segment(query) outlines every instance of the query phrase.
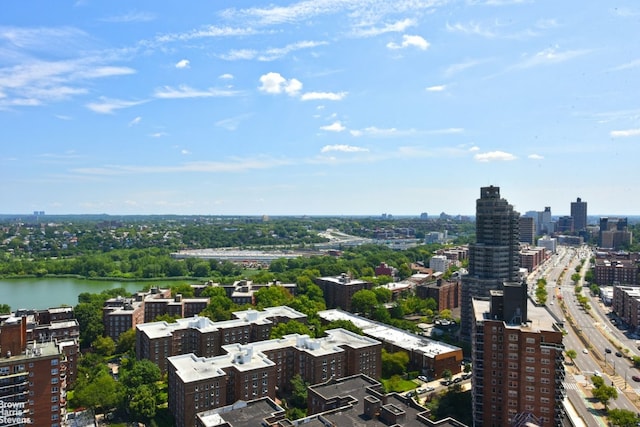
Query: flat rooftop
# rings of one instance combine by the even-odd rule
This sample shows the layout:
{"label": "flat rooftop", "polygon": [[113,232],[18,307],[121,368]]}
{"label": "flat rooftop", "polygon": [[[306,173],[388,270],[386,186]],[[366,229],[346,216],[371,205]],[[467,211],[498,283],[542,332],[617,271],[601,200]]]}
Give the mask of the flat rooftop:
{"label": "flat rooftop", "polygon": [[[507,327],[512,327],[524,330],[530,330],[533,332],[545,330],[546,331],[553,331],[558,329],[554,326],[557,324],[557,320],[551,315],[545,306],[536,306],[531,299],[527,299],[528,322],[523,325],[507,325]],[[490,315],[490,300],[472,299],[473,307],[477,321],[487,320],[491,320]]]}
{"label": "flat rooftop", "polygon": [[398,347],[413,351],[420,352],[428,356],[433,357],[437,355],[452,352],[458,352],[460,348],[441,342],[432,340],[422,336],[367,319],[339,309],[331,309],[318,312],[318,315],[323,319],[330,322],[336,320],[348,320],[361,329],[367,335],[381,341],[393,344]]}
{"label": "flat rooftop", "polygon": [[284,409],[278,405],[269,398],[264,398],[248,402],[242,401],[238,401],[232,405],[203,412],[196,415],[205,427],[213,427],[230,425],[234,427],[254,427],[258,425],[262,425],[260,421],[271,417],[275,414],[280,413],[284,414]]}

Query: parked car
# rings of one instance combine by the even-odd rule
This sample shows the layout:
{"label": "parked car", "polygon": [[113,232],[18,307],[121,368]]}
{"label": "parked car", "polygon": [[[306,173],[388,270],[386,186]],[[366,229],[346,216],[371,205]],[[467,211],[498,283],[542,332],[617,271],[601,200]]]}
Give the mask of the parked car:
{"label": "parked car", "polygon": [[434,391],[435,389],[435,388],[430,386],[426,386],[424,389],[426,393],[427,392]]}
{"label": "parked car", "polygon": [[426,376],[425,376],[419,375],[421,376],[416,377],[420,380],[424,382],[427,382],[428,380]]}
{"label": "parked car", "polygon": [[468,379],[472,377],[472,374],[470,373],[465,373],[462,375],[462,379],[464,380]]}
{"label": "parked car", "polygon": [[452,381],[450,380],[444,380],[439,383],[444,386],[448,386],[452,384]]}
{"label": "parked car", "polygon": [[458,383],[462,382],[462,378],[458,377],[455,377],[457,378],[453,379],[453,383]]}
{"label": "parked car", "polygon": [[632,377],[633,381],[638,382],[640,382],[640,376],[634,375]]}

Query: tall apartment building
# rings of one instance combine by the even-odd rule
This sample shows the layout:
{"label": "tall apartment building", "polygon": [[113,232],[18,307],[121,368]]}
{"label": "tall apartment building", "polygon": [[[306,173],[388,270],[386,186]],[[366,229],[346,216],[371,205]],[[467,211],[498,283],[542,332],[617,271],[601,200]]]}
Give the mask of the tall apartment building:
{"label": "tall apartment building", "polygon": [[575,202],[571,202],[570,210],[570,214],[573,220],[574,231],[578,232],[586,230],[587,222],[587,202],[583,202],[579,196]]}
{"label": "tall apartment building", "polygon": [[532,245],[535,243],[536,229],[536,223],[534,217],[522,216],[519,221],[520,242],[525,243]]}
{"label": "tall apartment building", "polygon": [[327,308],[340,308],[351,312],[351,300],[353,296],[357,291],[365,289],[372,290],[373,284],[365,281],[352,279],[345,273],[336,277],[327,277],[315,278],[314,281],[322,290]]}
{"label": "tall apartment building", "polygon": [[429,261],[429,267],[435,272],[444,272],[449,268],[450,262],[445,255],[433,255]]}
{"label": "tall apartment building", "polygon": [[473,367],[472,384],[472,414],[475,427],[496,427],[517,425],[516,420],[532,417],[538,421],[536,425],[547,427],[561,425],[565,393],[563,382],[565,375],[561,328],[547,310],[528,301],[525,284],[505,284],[503,291],[492,291],[490,301],[473,299],[474,321],[472,325],[472,363]]}
{"label": "tall apartment building", "polygon": [[491,290],[500,290],[505,282],[519,282],[519,219],[520,215],[505,199],[500,197],[499,187],[490,186],[481,188],[481,196],[476,202],[476,242],[469,245],[469,257],[468,274],[462,280],[461,331],[461,339],[470,341],[471,324],[473,320],[472,313],[472,298],[488,298]]}
{"label": "tall apartment building", "polygon": [[570,233],[574,231],[575,227],[574,222],[574,218],[570,216],[560,216],[558,219],[556,226],[556,232],[559,233]]}
{"label": "tall apartment building", "polygon": [[27,339],[27,317],[9,317],[0,326],[0,350],[3,356],[0,360],[0,400],[4,405],[0,409],[1,425],[21,425],[32,424],[38,426],[58,427],[62,425],[66,407],[66,373],[67,369],[65,354],[58,342],[54,340],[43,343],[30,343]]}
{"label": "tall apartment building", "polygon": [[197,298],[184,298],[180,293],[172,298],[152,298],[146,297],[144,303],[144,322],[150,322],[154,320],[159,316],[166,315],[183,318],[187,317],[191,317],[200,313],[206,308],[209,303],[210,299],[205,297]]}
{"label": "tall apartment building", "polygon": [[622,218],[600,217],[600,226],[598,246],[602,248],[619,249],[629,246],[632,242],[632,232],[628,230],[628,222],[627,218]]}

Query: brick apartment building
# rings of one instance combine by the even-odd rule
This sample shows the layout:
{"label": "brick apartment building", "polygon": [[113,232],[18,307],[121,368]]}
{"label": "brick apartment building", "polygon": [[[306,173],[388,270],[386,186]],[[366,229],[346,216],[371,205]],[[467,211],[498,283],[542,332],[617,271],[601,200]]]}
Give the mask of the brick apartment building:
{"label": "brick apartment building", "polygon": [[366,289],[371,290],[374,284],[365,281],[352,279],[345,273],[339,276],[315,278],[314,281],[322,290],[327,308],[340,308],[347,311],[351,311],[351,300],[354,294],[360,290]]}
{"label": "brick apartment building", "polygon": [[535,306],[526,298],[526,286],[516,285],[505,285],[504,291],[491,291],[491,301],[473,298],[473,310],[474,314],[472,359],[473,363],[472,392],[472,410],[475,427],[497,427],[516,424],[516,420],[524,414],[530,414],[536,417],[540,426],[559,426],[564,412],[563,401],[565,394],[563,382],[565,378],[562,333],[557,321],[545,308]]}
{"label": "brick apartment building", "polygon": [[594,278],[596,283],[600,286],[615,285],[627,285],[636,286],[640,283],[639,279],[640,273],[640,257],[637,253],[597,251],[594,268]]}
{"label": "brick apartment building", "polygon": [[155,298],[147,296],[144,300],[144,322],[151,322],[159,316],[166,315],[182,318],[195,316],[203,311],[209,303],[210,299],[206,297],[202,298],[184,298],[179,294],[172,298]]}
{"label": "brick apartment building", "polygon": [[450,370],[452,374],[460,373],[463,356],[462,349],[442,342],[432,340],[420,335],[414,334],[401,329],[367,319],[342,310],[332,309],[318,312],[318,316],[325,322],[330,322],[336,320],[348,320],[362,330],[364,335],[381,342],[384,348],[390,352],[405,351],[409,355],[410,363],[409,369],[417,370],[431,378],[440,378],[445,370]]}
{"label": "brick apartment building", "polygon": [[4,408],[0,409],[0,416],[14,419],[15,423],[7,423],[2,425],[17,425],[32,424],[38,426],[60,427],[64,418],[66,405],[65,397],[66,393],[67,368],[65,354],[57,340],[41,343],[27,342],[27,317],[9,317],[0,324],[0,350],[3,356],[0,362],[0,402],[13,405],[12,409]]}
{"label": "brick apartment building", "polygon": [[437,302],[437,310],[441,311],[445,309],[453,310],[459,308],[461,304],[461,284],[459,280],[452,280],[448,281],[440,278],[438,279],[415,287],[415,295],[423,299],[432,298]]}
{"label": "brick apartment building", "polygon": [[166,373],[168,368],[167,358],[172,356],[190,353],[200,357],[211,357],[220,355],[225,353],[223,346],[230,344],[246,344],[269,339],[272,328],[279,323],[295,320],[305,324],[307,319],[304,314],[285,306],[267,308],[262,311],[250,310],[234,312],[234,320],[214,322],[207,318],[194,316],[189,318],[179,319],[172,323],[162,321],[141,324],[136,326],[136,354],[138,359],[146,358],[152,361],[160,367],[162,373]]}
{"label": "brick apartment building", "polygon": [[526,246],[521,249],[519,254],[520,258],[520,268],[526,268],[529,273],[531,272],[544,262],[549,256],[549,252],[545,248],[541,247],[532,247]]}
{"label": "brick apartment building", "polygon": [[640,326],[640,287],[624,286],[614,286],[613,288],[612,309],[624,322],[628,324],[631,329],[639,330]]}
{"label": "brick apartment building", "polygon": [[240,401],[228,406],[197,413],[196,420],[196,427],[264,426],[269,427],[285,427],[309,425],[314,427],[339,426],[357,426],[378,427],[400,426],[411,427],[467,427],[451,417],[435,421],[430,420],[431,412],[411,399],[395,393],[383,394],[381,383],[362,374],[314,385],[309,388],[308,401],[309,415],[301,420],[289,420],[284,409],[268,397],[249,401]]}
{"label": "brick apartment building", "polygon": [[319,339],[313,339],[305,335],[293,334],[282,338],[257,342],[248,345],[234,344],[224,346],[225,354],[207,358],[189,354],[168,357],[168,384],[169,406],[178,427],[190,427],[196,425],[197,414],[241,400],[245,401],[267,397],[275,399],[277,391],[287,388],[293,375],[300,374],[304,380],[310,382],[327,381],[332,378],[341,378],[361,373],[379,376],[381,372],[381,342],[341,329],[326,331],[327,336]]}

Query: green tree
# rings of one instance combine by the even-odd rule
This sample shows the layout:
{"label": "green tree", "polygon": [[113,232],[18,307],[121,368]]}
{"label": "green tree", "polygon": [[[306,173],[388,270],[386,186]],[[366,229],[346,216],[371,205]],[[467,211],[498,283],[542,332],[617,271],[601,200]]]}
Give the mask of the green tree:
{"label": "green tree", "polygon": [[301,335],[306,335],[313,336],[309,328],[306,324],[299,322],[295,320],[291,320],[287,322],[280,323],[272,328],[270,335],[270,339],[280,338],[285,335],[297,333]]}
{"label": "green tree", "polygon": [[565,352],[566,356],[570,359],[572,364],[574,364],[574,361],[577,356],[577,354],[576,350],[570,349]]}
{"label": "green tree", "polygon": [[129,353],[133,354],[135,350],[136,336],[136,329],[129,329],[119,335],[116,345],[116,349],[115,350],[117,354]]}
{"label": "green tree", "polygon": [[6,314],[11,313],[11,309],[9,305],[5,304],[0,304],[0,314]]}
{"label": "green tree", "polygon": [[352,322],[349,320],[341,319],[331,321],[322,328],[322,332],[324,335],[324,331],[334,329],[341,328],[355,333],[363,336],[363,331]]}
{"label": "green tree", "polygon": [[442,378],[446,380],[451,380],[451,379],[453,376],[452,371],[448,369],[444,369],[442,373]]}
{"label": "green tree", "polygon": [[383,304],[391,301],[392,297],[392,292],[388,288],[380,286],[379,286],[372,289],[377,299],[378,303]]}
{"label": "green tree", "polygon": [[74,406],[82,406],[91,408],[97,411],[100,409],[104,412],[117,406],[120,400],[120,397],[118,384],[110,374],[103,372],[90,381],[85,379],[77,381],[74,391],[73,402]]}
{"label": "green tree", "polygon": [[608,411],[608,404],[611,399],[617,399],[618,395],[617,389],[615,387],[603,385],[592,390],[592,394],[598,401],[604,405],[605,411]]}
{"label": "green tree", "polygon": [[266,307],[270,307],[286,305],[293,299],[293,297],[286,288],[276,285],[274,286],[264,287],[255,292],[254,297],[256,306],[261,309]]}
{"label": "green tree", "polygon": [[103,334],[104,328],[100,312],[98,307],[92,303],[80,303],[74,307],[74,314],[79,323],[80,337],[80,346],[87,349],[95,339]]}
{"label": "green tree", "polygon": [[373,312],[374,308],[378,305],[378,300],[375,293],[370,290],[365,289],[357,291],[353,295],[351,301],[352,310],[355,312],[361,313],[364,315],[369,317]]}
{"label": "green tree", "polygon": [[291,406],[302,409],[306,408],[307,404],[307,394],[309,383],[305,381],[299,374],[295,374],[290,381],[291,389],[291,393],[288,402]]}
{"label": "green tree", "polygon": [[109,336],[103,337],[102,336],[97,338],[93,341],[92,346],[93,350],[98,354],[104,357],[110,356],[114,353],[116,349],[116,345],[113,339]]}
{"label": "green tree", "polygon": [[128,402],[128,408],[132,416],[136,419],[148,420],[154,417],[156,413],[157,404],[156,401],[155,388],[145,384],[143,384],[134,389],[129,401]]}
{"label": "green tree", "polygon": [[383,349],[382,350],[381,358],[382,366],[382,376],[385,378],[389,378],[395,375],[400,375],[406,371],[409,363],[409,356],[407,352],[401,351],[390,353]]}
{"label": "green tree", "polygon": [[635,412],[624,409],[615,408],[608,411],[607,417],[611,425],[618,427],[632,427],[636,426],[638,422],[638,418]]}

